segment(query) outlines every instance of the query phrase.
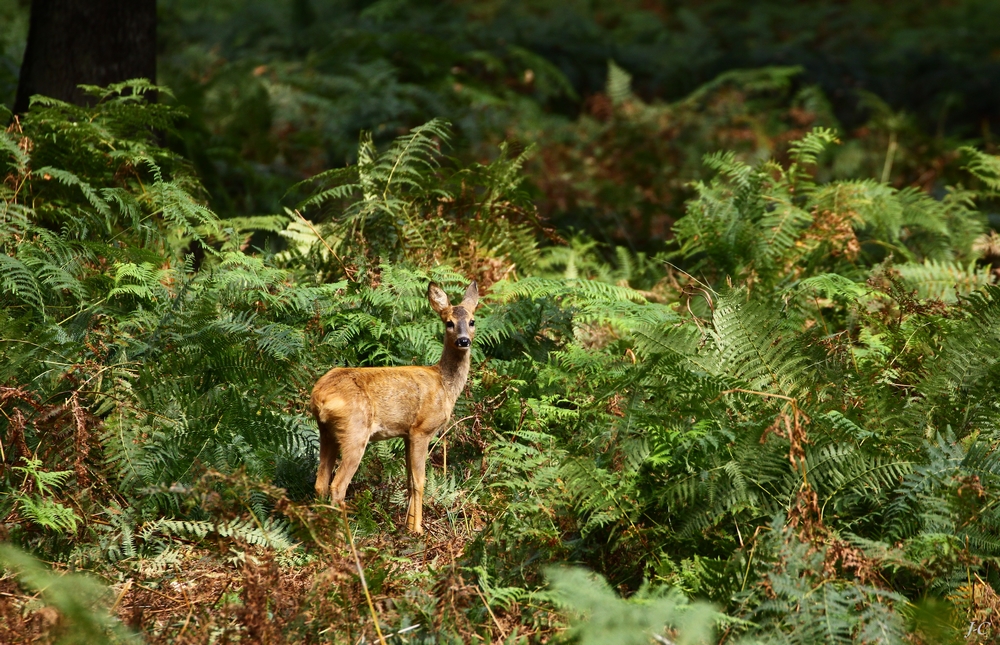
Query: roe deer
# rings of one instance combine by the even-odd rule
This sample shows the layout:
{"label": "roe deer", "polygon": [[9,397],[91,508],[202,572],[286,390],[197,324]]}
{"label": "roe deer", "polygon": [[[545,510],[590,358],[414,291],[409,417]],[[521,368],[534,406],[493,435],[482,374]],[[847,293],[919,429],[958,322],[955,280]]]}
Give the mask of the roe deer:
{"label": "roe deer", "polygon": [[468,378],[475,321],[473,315],[479,300],[477,284],[474,280],[468,287],[460,304],[452,306],[446,293],[433,282],[428,286],[428,296],[431,306],[445,324],[444,349],[438,365],[358,368],[334,368],[319,379],[311,394],[311,410],[319,425],[320,445],[319,465],[315,487],[317,495],[322,498],[330,494],[331,473],[338,451],[341,459],[333,479],[332,502],[338,504],[344,501],[348,486],[358,467],[368,442],[400,437],[404,440],[408,478],[409,500],[406,523],[407,529],[418,534],[422,533],[422,506],[425,481],[425,464],[431,438],[449,421],[456,401]]}

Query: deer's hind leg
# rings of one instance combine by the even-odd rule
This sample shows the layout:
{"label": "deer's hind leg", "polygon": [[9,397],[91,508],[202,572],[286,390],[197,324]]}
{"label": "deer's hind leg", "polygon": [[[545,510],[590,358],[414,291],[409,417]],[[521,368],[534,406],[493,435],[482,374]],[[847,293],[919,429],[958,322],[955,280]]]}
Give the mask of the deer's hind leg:
{"label": "deer's hind leg", "polygon": [[320,447],[319,456],[319,464],[315,484],[316,498],[325,499],[329,494],[333,468],[339,452],[337,438],[330,423],[319,422]]}

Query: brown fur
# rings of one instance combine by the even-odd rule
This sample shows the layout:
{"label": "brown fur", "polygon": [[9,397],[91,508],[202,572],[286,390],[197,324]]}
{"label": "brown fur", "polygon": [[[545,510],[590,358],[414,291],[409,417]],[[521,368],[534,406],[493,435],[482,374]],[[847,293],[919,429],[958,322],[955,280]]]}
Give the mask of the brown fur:
{"label": "brown fur", "polygon": [[[444,292],[432,282],[427,293],[431,304],[446,325],[443,354],[437,365],[429,366],[367,368],[335,368],[319,379],[312,392],[311,410],[319,425],[320,443],[320,460],[316,483],[316,494],[321,498],[331,495],[335,505],[343,502],[351,479],[356,471],[368,442],[400,437],[405,441],[409,492],[407,529],[422,534],[422,507],[426,460],[430,439],[447,424],[457,399],[465,385],[469,373],[471,344],[474,333],[474,312],[478,304],[477,283],[471,282],[460,305],[451,306]],[[331,486],[331,475],[338,452],[341,459]]]}

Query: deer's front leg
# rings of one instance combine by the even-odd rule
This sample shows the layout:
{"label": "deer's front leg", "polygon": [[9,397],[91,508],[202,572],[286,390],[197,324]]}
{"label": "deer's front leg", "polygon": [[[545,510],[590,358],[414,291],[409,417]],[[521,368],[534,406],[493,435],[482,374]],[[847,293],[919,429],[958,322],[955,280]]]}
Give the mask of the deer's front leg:
{"label": "deer's front leg", "polygon": [[411,436],[406,439],[406,450],[409,490],[409,501],[407,513],[407,530],[417,534],[422,534],[422,513],[423,495],[426,478],[425,468],[429,446],[430,436]]}
{"label": "deer's front leg", "polygon": [[340,505],[345,499],[348,487],[362,459],[367,443],[367,438],[369,434],[364,427],[359,430],[338,440],[341,456],[340,463],[333,478],[331,494],[333,505]]}

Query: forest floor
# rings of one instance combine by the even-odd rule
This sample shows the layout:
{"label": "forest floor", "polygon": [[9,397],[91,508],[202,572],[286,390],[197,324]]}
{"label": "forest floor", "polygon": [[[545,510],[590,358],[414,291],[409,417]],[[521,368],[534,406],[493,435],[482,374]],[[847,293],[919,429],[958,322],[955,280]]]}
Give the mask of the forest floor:
{"label": "forest floor", "polygon": [[[342,531],[328,543],[303,543],[288,551],[237,543],[229,539],[207,540],[180,545],[177,540],[157,557],[121,560],[97,573],[113,597],[112,612],[148,644],[339,642],[352,643],[379,643],[371,612],[378,616],[383,639],[438,633],[446,622],[469,642],[501,642],[511,635],[542,635],[526,632],[515,603],[508,611],[490,608],[482,589],[461,567],[467,546],[475,536],[445,516],[428,516],[425,509],[425,533],[418,537],[403,531],[404,512],[397,513],[397,525],[350,542]],[[61,615],[36,594],[26,594],[10,572],[0,578],[0,643],[34,643],[60,634]],[[467,618],[470,605],[478,603],[489,617],[487,625],[472,625]],[[332,507],[295,505],[295,512],[330,519]],[[74,573],[65,563],[47,563],[59,574]],[[425,607],[421,622],[412,621],[414,607]],[[367,594],[359,576],[358,561],[366,572]]]}

